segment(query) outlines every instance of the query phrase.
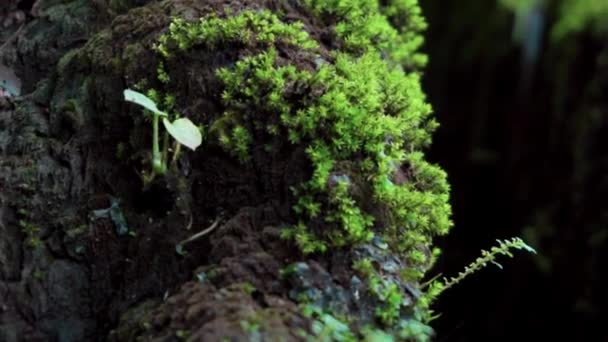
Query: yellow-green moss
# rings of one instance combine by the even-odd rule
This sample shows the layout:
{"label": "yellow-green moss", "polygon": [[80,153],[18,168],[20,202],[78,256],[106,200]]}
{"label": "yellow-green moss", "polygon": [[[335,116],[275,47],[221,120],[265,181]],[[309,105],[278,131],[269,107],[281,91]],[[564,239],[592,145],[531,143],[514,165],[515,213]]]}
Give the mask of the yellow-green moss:
{"label": "yellow-green moss", "polygon": [[303,23],[286,24],[280,21],[278,17],[269,11],[244,11],[237,15],[224,18],[219,18],[213,15],[203,18],[197,23],[189,23],[179,18],[175,19],[169,27],[169,33],[161,36],[156,48],[164,58],[169,58],[175,50],[185,51],[197,45],[203,45],[208,48],[213,48],[219,44],[231,42],[239,42],[246,45],[256,45],[261,44],[269,46],[280,40],[309,49],[317,48],[317,43],[311,39],[303,28]]}
{"label": "yellow-green moss", "polygon": [[424,67],[427,62],[427,57],[418,51],[424,41],[421,32],[426,29],[427,23],[422,15],[418,0],[391,0],[387,1],[367,0],[305,0],[305,2],[318,16],[327,21],[336,22],[335,33],[343,42],[343,51],[353,54],[361,54],[372,51],[376,52],[380,51],[386,57],[402,65],[414,69]]}
{"label": "yellow-green moss", "polygon": [[[391,251],[402,256],[409,267],[408,280],[417,281],[423,276],[436,254],[427,252],[434,236],[446,234],[451,227],[448,185],[445,172],[425,160],[422,150],[431,142],[431,135],[438,125],[431,115],[431,107],[426,101],[417,71],[427,60],[417,50],[423,41],[420,33],[426,26],[416,0],[390,1],[382,7],[378,0],[324,1],[308,0],[304,2],[320,20],[335,22],[336,47],[328,61],[315,54],[319,44],[310,37],[301,23],[285,23],[276,15],[268,11],[245,11],[222,18],[212,15],[192,24],[177,18],[171,25],[168,33],[160,37],[156,49],[165,61],[194,48],[212,49],[221,46],[244,46],[251,52],[230,66],[217,70],[216,75],[223,84],[222,101],[224,113],[212,123],[209,131],[229,153],[243,162],[248,162],[252,145],[278,141],[286,145],[303,146],[312,168],[311,178],[293,188],[297,201],[293,208],[297,222],[283,233],[284,238],[293,239],[304,254],[324,252],[331,248],[349,249],[368,242],[376,235],[387,242]],[[383,303],[375,312],[379,320],[386,325],[394,325],[401,316],[403,294],[397,284],[377,276],[371,265],[366,265],[368,289]],[[307,58],[316,62],[317,68],[298,68],[293,61],[280,59],[276,48],[279,43],[303,50]],[[158,68],[158,79],[167,85],[172,75],[162,61]],[[408,175],[406,181],[397,181],[394,177],[405,169]],[[369,208],[380,208],[381,216]]]}

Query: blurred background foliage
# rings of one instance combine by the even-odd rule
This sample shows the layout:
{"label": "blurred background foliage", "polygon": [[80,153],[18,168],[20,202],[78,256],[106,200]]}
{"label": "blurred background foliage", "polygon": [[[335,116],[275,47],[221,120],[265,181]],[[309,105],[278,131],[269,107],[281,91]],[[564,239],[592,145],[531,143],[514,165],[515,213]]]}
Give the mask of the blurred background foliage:
{"label": "blurred background foliage", "polygon": [[519,255],[516,259],[504,262],[505,270],[490,267],[445,293],[438,303],[437,311],[444,314],[435,323],[440,341],[497,341],[562,340],[607,341],[608,331],[601,326],[608,315],[608,133],[608,0],[419,0],[429,24],[424,49],[429,56],[429,64],[425,73],[424,86],[441,126],[435,136],[430,156],[447,170],[452,187],[455,227],[450,235],[439,243],[445,251],[435,270],[445,275],[455,274],[497,238],[521,236],[538,251],[538,255]]}

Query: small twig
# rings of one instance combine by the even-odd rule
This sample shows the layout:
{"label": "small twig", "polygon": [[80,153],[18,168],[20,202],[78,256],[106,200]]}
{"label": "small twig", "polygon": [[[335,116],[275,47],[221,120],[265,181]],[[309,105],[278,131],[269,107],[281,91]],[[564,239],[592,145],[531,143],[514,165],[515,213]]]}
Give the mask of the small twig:
{"label": "small twig", "polygon": [[181,144],[180,144],[176,142],[176,147],[175,147],[171,163],[172,166],[175,165],[176,162],[180,153],[181,148]]}
{"label": "small twig", "polygon": [[180,242],[179,245],[184,245],[187,243],[191,242],[200,238],[210,233],[211,232],[215,229],[216,229],[219,224],[220,220],[219,216],[209,227],[200,232],[195,234],[188,238]]}

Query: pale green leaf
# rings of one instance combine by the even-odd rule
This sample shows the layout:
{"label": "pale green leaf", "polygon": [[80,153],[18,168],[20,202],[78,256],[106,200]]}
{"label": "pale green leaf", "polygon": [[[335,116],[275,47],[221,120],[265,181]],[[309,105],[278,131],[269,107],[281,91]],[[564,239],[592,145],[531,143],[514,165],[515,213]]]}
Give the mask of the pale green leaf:
{"label": "pale green leaf", "polygon": [[129,89],[125,89],[123,93],[125,100],[131,102],[138,104],[160,116],[169,116],[164,112],[160,111],[157,107],[154,101],[149,98],[143,94],[133,90]]}
{"label": "pale green leaf", "polygon": [[187,118],[180,118],[176,120],[172,123],[167,119],[163,117],[163,122],[166,129],[172,137],[176,139],[179,143],[193,150],[195,150],[202,142],[202,135],[199,129]]}

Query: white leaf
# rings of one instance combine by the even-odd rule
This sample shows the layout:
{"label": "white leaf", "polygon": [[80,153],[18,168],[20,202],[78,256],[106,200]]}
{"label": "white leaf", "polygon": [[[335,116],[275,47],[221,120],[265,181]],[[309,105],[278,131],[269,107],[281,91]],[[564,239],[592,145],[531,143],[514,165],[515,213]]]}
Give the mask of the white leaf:
{"label": "white leaf", "polygon": [[143,94],[133,90],[129,89],[125,89],[123,93],[125,100],[131,102],[138,104],[151,111],[161,116],[169,116],[164,112],[160,111],[157,107],[154,101],[149,98]]}
{"label": "white leaf", "polygon": [[202,136],[200,130],[187,118],[180,118],[176,120],[172,123],[167,119],[163,117],[163,122],[166,129],[172,137],[176,139],[179,143],[193,150],[195,150],[202,142]]}

